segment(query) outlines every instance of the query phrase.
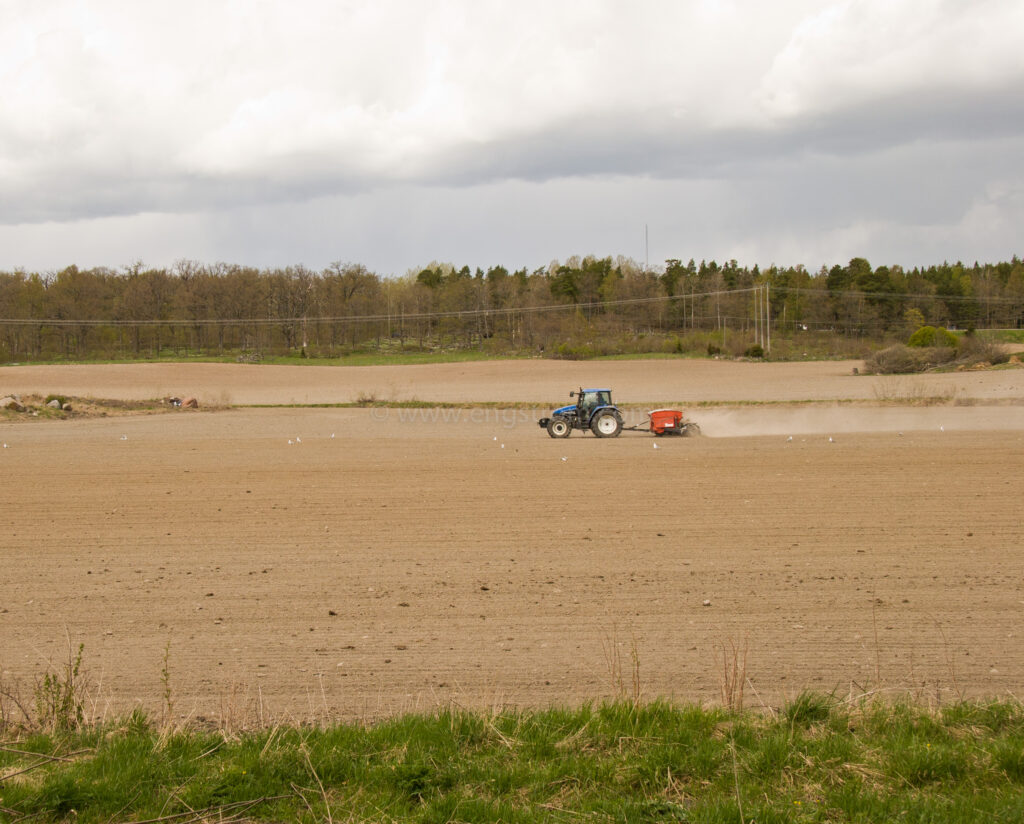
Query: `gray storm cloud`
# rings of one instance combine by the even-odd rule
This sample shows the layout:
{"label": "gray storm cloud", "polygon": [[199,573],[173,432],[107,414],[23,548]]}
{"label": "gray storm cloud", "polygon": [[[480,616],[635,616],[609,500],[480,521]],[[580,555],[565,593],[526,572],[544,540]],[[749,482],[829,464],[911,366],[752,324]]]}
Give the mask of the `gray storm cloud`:
{"label": "gray storm cloud", "polygon": [[[1009,257],[1024,184],[1014,161],[1024,147],[1024,59],[1015,35],[1024,29],[1024,6],[1007,0],[968,3],[913,0],[742,2],[467,2],[256,2],[245,4],[184,2],[165,7],[111,0],[35,2],[13,0],[0,12],[0,238],[9,257],[0,266],[42,265],[54,237],[67,239],[69,254],[118,254],[134,218],[138,248],[129,253],[151,260],[172,253],[152,241],[146,229],[164,214],[168,238],[217,259],[260,248],[258,262],[293,262],[325,254],[323,241],[300,228],[271,250],[245,240],[246,225],[280,225],[283,212],[304,216],[296,226],[334,226],[334,243],[360,249],[355,222],[366,238],[404,229],[468,257],[492,241],[489,263],[510,252],[506,235],[479,225],[471,241],[443,228],[487,217],[528,230],[550,204],[546,225],[565,227],[563,256],[602,237],[558,212],[585,183],[604,199],[585,207],[596,226],[617,219],[605,199],[650,203],[650,213],[620,219],[654,224],[669,257],[686,253],[668,244],[707,243],[697,256],[811,254],[834,260],[856,243],[904,259],[917,245],[921,263],[931,259],[936,221],[970,247]],[[412,243],[392,257],[363,258],[371,265],[397,269],[441,254]],[[538,228],[522,237],[518,255],[546,255],[555,241]],[[702,213],[700,234],[679,203],[698,195],[721,209]],[[88,244],[73,225],[86,222],[100,234]],[[121,245],[101,238],[118,221]],[[808,190],[819,192],[817,209],[805,209]],[[519,198],[526,186],[541,206]]]}

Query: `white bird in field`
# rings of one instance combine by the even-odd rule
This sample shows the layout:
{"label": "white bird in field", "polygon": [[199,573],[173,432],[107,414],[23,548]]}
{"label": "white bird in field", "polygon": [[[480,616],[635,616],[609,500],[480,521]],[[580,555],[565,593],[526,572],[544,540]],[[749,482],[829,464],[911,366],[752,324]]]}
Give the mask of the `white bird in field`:
{"label": "white bird in field", "polygon": [[829,437],[828,441],[830,442],[828,443],[832,443],[834,442],[832,437]]}
{"label": "white bird in field", "polygon": [[502,450],[503,448],[504,450],[505,446],[502,442],[501,447]]}
{"label": "white bird in field", "polygon": [[658,449],[659,448],[657,443],[655,443],[652,445],[654,449]]}
{"label": "white bird in field", "polygon": [[335,437],[335,433],[332,433],[330,437],[332,438],[330,439],[334,439]]}
{"label": "white bird in field", "polygon": [[297,437],[296,438],[296,443],[301,443],[301,438]]}
{"label": "white bird in field", "polygon": [[793,441],[793,437],[791,436],[790,435],[787,439],[787,442],[791,442]]}
{"label": "white bird in field", "polygon": [[290,439],[288,439],[288,444],[291,445],[293,444],[293,441]]}
{"label": "white bird in field", "polygon": [[128,435],[122,435],[120,438],[120,440],[125,441],[128,439],[127,436]]}
{"label": "white bird in field", "polygon": [[3,444],[3,448],[5,449],[9,448],[7,443],[5,441]]}
{"label": "white bird in field", "polygon": [[940,425],[939,430],[940,428],[940,431],[944,432],[944,426]]}
{"label": "white bird in field", "polygon": [[567,461],[567,457],[564,456],[560,459],[564,462],[566,462]]}

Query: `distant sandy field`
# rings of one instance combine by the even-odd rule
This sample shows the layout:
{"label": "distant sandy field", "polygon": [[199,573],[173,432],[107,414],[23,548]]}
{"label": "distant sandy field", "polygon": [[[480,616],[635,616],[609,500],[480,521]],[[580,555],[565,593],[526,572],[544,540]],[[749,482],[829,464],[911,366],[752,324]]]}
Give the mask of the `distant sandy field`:
{"label": "distant sandy field", "polygon": [[676,359],[577,362],[545,360],[491,361],[451,364],[348,367],[215,364],[156,364],[0,367],[0,393],[48,394],[52,393],[137,400],[193,395],[210,404],[295,404],[352,402],[363,396],[396,401],[551,403],[565,399],[569,390],[583,386],[611,386],[620,402],[663,403],[836,400],[874,400],[895,395],[909,399],[928,396],[994,401],[1024,397],[1024,371],[1018,369],[901,376],[866,376],[853,373],[864,366],[858,361],[765,363]]}
{"label": "distant sandy field", "polygon": [[[186,365],[0,368],[0,392],[132,398],[195,394],[203,404],[331,403],[367,395],[402,400],[500,402],[492,409],[234,409],[78,420],[0,423],[2,490],[0,513],[0,674],[27,692],[46,665],[82,641],[95,711],[115,713],[137,704],[161,712],[165,654],[176,715],[234,724],[280,719],[363,718],[448,704],[477,707],[570,704],[632,692],[634,660],[643,694],[707,701],[719,700],[722,646],[746,648],[747,702],[779,704],[805,687],[850,694],[880,688],[945,702],[962,695],[1018,695],[1024,690],[1024,531],[1020,518],[1024,455],[1024,369],[887,379],[853,375],[854,362],[759,364],[680,360],[571,363],[540,361],[359,368]],[[669,440],[631,431],[614,440],[548,438],[533,419],[582,383],[612,386],[620,401],[657,405],[731,402],[688,411],[710,437]],[[502,409],[499,403],[537,404],[537,409]],[[741,401],[789,402],[746,407]]]}

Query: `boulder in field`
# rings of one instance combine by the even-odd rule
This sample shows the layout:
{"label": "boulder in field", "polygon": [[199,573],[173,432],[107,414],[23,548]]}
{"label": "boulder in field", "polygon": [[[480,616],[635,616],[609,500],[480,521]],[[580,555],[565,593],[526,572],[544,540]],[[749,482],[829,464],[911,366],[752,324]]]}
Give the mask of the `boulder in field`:
{"label": "boulder in field", "polygon": [[6,396],[0,399],[0,409],[12,409],[18,412],[25,412],[25,407],[15,396]]}
{"label": "boulder in field", "polygon": [[186,397],[181,403],[181,408],[198,408],[198,400],[194,397]]}

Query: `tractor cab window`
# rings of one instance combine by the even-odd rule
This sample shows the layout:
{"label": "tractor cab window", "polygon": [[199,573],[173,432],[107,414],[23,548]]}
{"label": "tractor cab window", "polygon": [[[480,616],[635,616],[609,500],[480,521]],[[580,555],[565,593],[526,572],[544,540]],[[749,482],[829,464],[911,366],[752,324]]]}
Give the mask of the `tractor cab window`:
{"label": "tractor cab window", "polygon": [[583,394],[582,403],[583,408],[588,409],[593,409],[599,406],[604,406],[610,404],[609,392],[596,392],[588,391]]}

